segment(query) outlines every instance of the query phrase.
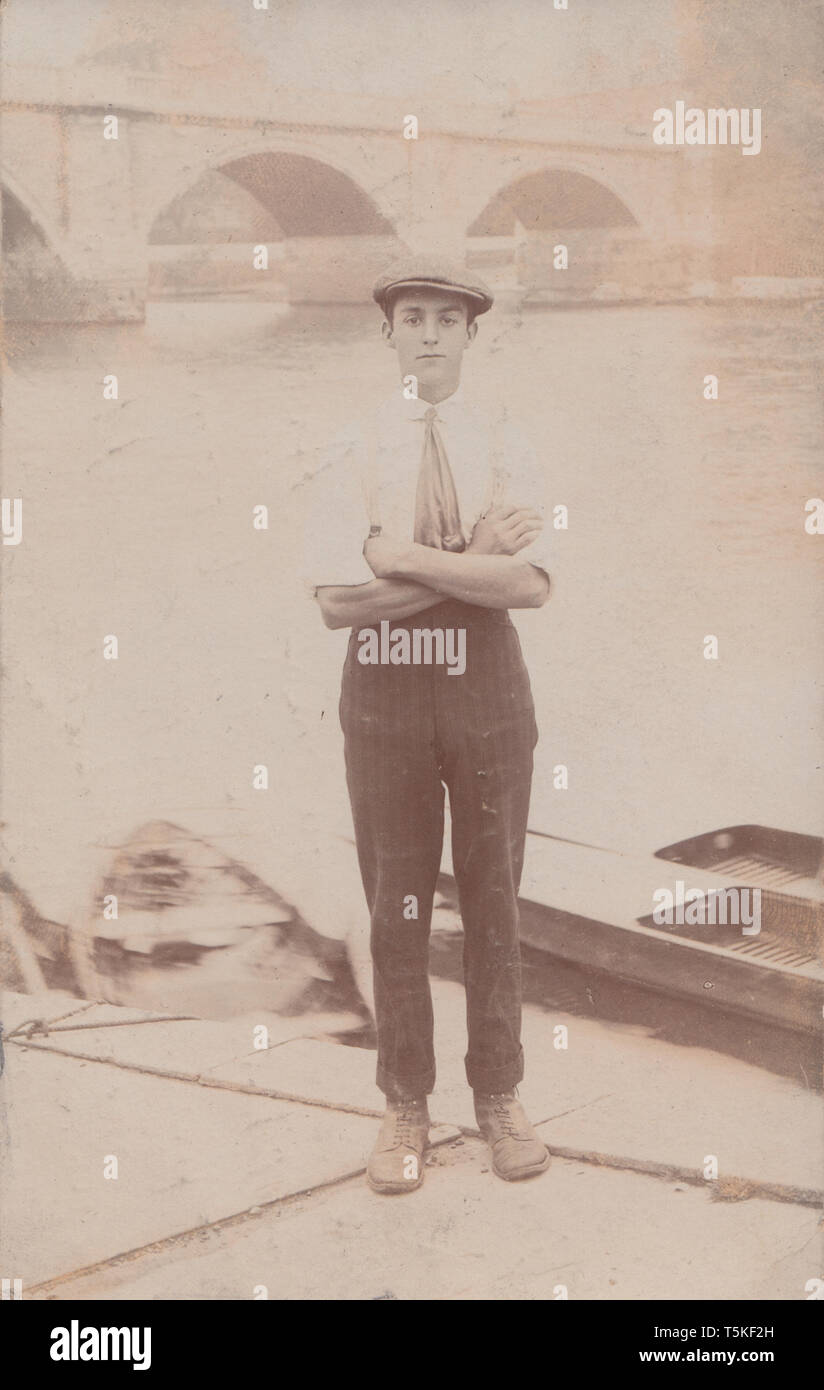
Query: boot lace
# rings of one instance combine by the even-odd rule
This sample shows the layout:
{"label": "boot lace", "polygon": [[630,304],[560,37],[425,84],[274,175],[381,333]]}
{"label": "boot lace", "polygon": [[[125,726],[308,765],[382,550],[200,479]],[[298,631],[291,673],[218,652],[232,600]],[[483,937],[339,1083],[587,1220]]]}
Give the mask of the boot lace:
{"label": "boot lace", "polygon": [[397,1108],[393,1113],[394,1126],[393,1131],[393,1141],[396,1146],[411,1146],[414,1140],[419,1140],[419,1130],[423,1120],[423,1113],[420,1107],[412,1105],[404,1105]]}
{"label": "boot lace", "polygon": [[516,1123],[512,1115],[510,1107],[516,1093],[502,1093],[491,1097],[493,1111],[505,1135],[515,1138],[519,1137],[519,1131]]}

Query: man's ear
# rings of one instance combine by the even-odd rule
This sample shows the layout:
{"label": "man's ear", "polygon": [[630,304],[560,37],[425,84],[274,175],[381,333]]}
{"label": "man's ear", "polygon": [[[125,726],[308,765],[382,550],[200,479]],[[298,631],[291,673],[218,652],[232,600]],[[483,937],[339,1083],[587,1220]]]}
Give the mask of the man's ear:
{"label": "man's ear", "polygon": [[381,334],[383,339],[391,349],[396,349],[396,345],[393,338],[393,329],[388,321],[385,318],[381,326]]}
{"label": "man's ear", "polygon": [[467,338],[468,340],[467,345],[474,341],[478,328],[477,320],[473,320],[472,323],[467,325]]}

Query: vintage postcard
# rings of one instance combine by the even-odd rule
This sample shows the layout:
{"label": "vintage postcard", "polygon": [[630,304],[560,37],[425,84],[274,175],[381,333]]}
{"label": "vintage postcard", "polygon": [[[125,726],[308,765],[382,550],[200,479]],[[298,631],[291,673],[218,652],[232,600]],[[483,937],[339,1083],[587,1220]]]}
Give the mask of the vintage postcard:
{"label": "vintage postcard", "polygon": [[[824,305],[822,7],[788,0],[456,0],[387,6],[367,0],[6,0],[0,8],[0,173],[3,267],[0,985],[0,1273],[8,1302],[497,1301],[697,1305],[692,1322],[658,1309],[634,1356],[771,1360],[766,1305],[824,1298],[821,1072],[824,971],[822,309]],[[52,1360],[152,1359],[139,1334],[106,1340],[97,1315],[63,1313]],[[748,1302],[749,1336],[722,1306]]]}

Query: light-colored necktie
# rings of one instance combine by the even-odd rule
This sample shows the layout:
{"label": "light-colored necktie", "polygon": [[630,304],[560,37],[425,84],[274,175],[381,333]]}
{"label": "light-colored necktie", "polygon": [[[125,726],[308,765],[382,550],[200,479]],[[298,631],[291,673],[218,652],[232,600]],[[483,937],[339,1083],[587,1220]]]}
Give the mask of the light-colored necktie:
{"label": "light-colored necktie", "polygon": [[436,409],[430,406],[424,414],[425,430],[422,457],[416,495],[414,538],[415,542],[437,548],[457,552],[466,549],[462,531],[456,489],[441,437],[435,423],[438,418]]}

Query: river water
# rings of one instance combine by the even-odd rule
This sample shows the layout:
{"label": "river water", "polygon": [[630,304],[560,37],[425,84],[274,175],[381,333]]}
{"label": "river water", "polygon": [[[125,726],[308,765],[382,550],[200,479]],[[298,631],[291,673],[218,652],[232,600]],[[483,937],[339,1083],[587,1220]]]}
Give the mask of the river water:
{"label": "river water", "polygon": [[[139,326],[9,326],[4,394],[4,496],[24,498],[24,543],[5,549],[4,820],[19,879],[45,912],[58,915],[81,851],[120,839],[144,819],[168,819],[228,838],[275,879],[278,846],[312,836],[315,824],[348,825],[336,704],[346,633],[328,633],[296,582],[300,482],[337,428],[393,389],[395,359],[379,341],[377,314],[369,307],[157,303]],[[821,834],[821,591],[824,538],[804,533],[804,503],[822,493],[821,318],[816,306],[748,304],[536,310],[485,320],[464,368],[484,390],[502,395],[545,457],[552,501],[569,508],[569,529],[554,533],[553,595],[544,609],[517,615],[541,728],[532,805],[532,828],[601,846],[650,851],[699,830],[747,821]],[[712,372],[719,379],[719,400],[703,400],[703,379]],[[269,793],[252,788],[252,768],[269,767]],[[269,530],[252,528],[252,507],[269,507]],[[119,399],[103,400],[103,376],[118,375]],[[118,661],[102,659],[106,635],[118,637]],[[719,660],[704,659],[704,638],[718,637]],[[568,767],[568,790],[553,787],[553,768]]]}

